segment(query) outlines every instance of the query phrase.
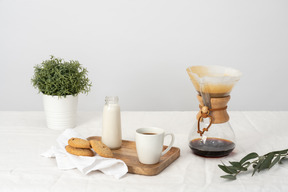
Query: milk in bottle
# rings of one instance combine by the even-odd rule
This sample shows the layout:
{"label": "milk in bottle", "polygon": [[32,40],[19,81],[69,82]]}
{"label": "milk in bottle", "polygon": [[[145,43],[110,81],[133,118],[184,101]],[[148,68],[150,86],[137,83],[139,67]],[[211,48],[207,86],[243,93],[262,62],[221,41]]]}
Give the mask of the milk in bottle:
{"label": "milk in bottle", "polygon": [[117,149],[121,147],[122,141],[121,122],[120,107],[118,103],[118,99],[119,100],[117,96],[106,96],[105,99],[105,103],[103,111],[103,117],[102,138],[102,142],[106,145],[111,149]]}

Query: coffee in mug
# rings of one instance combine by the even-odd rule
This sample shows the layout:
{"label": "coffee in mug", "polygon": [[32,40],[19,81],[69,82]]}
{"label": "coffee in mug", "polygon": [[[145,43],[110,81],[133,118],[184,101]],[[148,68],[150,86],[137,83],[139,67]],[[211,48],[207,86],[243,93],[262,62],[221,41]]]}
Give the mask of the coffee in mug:
{"label": "coffee in mug", "polygon": [[[162,156],[168,152],[171,148],[174,142],[174,134],[170,133],[165,133],[163,129],[154,127],[148,127],[146,128],[140,128],[136,130],[136,137],[135,142],[136,140],[136,148],[139,161],[144,164],[155,164],[159,162],[161,157]],[[163,148],[164,138],[169,135],[171,136],[171,141],[168,147],[163,151]]]}

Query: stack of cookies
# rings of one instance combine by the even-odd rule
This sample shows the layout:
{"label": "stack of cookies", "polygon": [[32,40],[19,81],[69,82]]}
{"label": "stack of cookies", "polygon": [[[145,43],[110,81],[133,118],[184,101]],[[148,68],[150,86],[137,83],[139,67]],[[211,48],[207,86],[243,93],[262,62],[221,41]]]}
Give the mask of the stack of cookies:
{"label": "stack of cookies", "polygon": [[110,148],[100,141],[95,140],[91,140],[89,141],[84,139],[78,138],[72,138],[68,140],[68,144],[65,148],[68,153],[79,156],[90,156],[90,157],[95,155],[95,152],[102,157],[111,158],[113,157],[113,154]]}

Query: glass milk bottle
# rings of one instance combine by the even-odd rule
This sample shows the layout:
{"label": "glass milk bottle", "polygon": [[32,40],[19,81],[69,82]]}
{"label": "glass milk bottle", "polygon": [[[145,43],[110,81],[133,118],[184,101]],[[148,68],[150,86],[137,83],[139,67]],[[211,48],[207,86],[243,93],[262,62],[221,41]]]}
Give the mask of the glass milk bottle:
{"label": "glass milk bottle", "polygon": [[122,141],[121,122],[120,107],[118,103],[118,99],[119,100],[117,96],[106,96],[105,99],[105,103],[103,111],[103,117],[102,138],[102,142],[106,145],[111,149],[117,149],[121,147]]}

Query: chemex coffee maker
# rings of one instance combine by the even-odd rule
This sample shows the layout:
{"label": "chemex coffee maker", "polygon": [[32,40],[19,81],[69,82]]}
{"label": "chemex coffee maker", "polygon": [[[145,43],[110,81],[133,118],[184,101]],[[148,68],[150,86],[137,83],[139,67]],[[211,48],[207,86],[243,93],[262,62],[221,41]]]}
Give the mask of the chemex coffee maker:
{"label": "chemex coffee maker", "polygon": [[230,93],[235,84],[241,78],[241,73],[237,70],[230,68],[219,66],[193,66],[186,69],[191,80],[195,88],[198,93],[197,98],[200,104],[199,105],[200,110],[196,117],[196,121],[189,135],[189,146],[192,150],[194,154],[205,157],[220,157],[228,155],[232,152],[235,147],[235,136],[229,121],[229,116],[227,112],[227,104],[230,99]]}

